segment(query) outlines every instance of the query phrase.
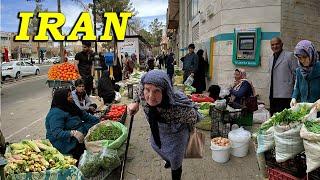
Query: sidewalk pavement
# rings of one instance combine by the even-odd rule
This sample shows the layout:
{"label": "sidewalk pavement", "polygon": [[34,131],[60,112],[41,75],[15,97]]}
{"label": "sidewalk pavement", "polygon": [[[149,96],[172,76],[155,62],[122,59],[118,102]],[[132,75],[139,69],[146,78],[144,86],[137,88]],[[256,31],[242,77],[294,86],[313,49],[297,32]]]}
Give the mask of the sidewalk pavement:
{"label": "sidewalk pavement", "polygon": [[[201,131],[206,135],[205,148],[205,156],[201,159],[185,159],[183,162],[183,168],[182,179],[185,180],[237,180],[264,179],[259,176],[259,171],[254,149],[253,144],[250,143],[249,153],[246,157],[240,158],[230,156],[230,161],[224,164],[220,164],[213,161],[211,156],[212,152],[210,148],[210,131]],[[128,180],[171,180],[171,173],[170,169],[164,169],[164,162],[151,147],[149,143],[150,129],[148,124],[144,116],[142,107],[135,116],[130,142],[130,147],[128,152],[128,156],[125,173],[125,179]],[[123,98],[124,99],[122,103],[130,102],[130,100]],[[129,116],[126,121],[129,122]]]}

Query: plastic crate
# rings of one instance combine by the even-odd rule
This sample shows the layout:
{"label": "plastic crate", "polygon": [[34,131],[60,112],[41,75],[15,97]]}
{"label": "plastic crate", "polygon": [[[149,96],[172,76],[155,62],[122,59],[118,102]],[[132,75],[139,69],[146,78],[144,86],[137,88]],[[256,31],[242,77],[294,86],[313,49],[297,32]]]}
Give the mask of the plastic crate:
{"label": "plastic crate", "polygon": [[320,168],[317,169],[307,174],[305,178],[303,179],[308,180],[320,180]]}
{"label": "plastic crate", "polygon": [[276,162],[275,155],[275,150],[273,149],[264,153],[265,155],[266,165],[271,168],[276,168],[281,170],[282,171],[292,175],[299,178],[302,178],[306,176],[306,158],[304,153],[301,153],[297,155],[293,158],[281,163]]}
{"label": "plastic crate", "polygon": [[237,124],[237,120],[244,116],[244,112],[245,113],[243,110],[235,112],[230,112],[226,110],[222,110],[212,106],[210,109],[210,115],[212,120],[211,127],[211,138],[223,136],[221,137],[227,137],[229,132],[230,132],[233,124]]}
{"label": "plastic crate", "polygon": [[[125,111],[120,118],[118,118],[117,122],[119,122],[123,124],[125,124],[125,123],[127,116],[127,109],[126,107]],[[109,105],[107,109],[105,110],[107,111],[104,111],[103,115],[108,115],[106,114],[110,111],[111,105]]]}
{"label": "plastic crate", "polygon": [[281,170],[273,168],[268,168],[267,173],[268,171],[268,179],[271,180],[299,180],[299,178],[293,176],[287,173],[281,171]]}

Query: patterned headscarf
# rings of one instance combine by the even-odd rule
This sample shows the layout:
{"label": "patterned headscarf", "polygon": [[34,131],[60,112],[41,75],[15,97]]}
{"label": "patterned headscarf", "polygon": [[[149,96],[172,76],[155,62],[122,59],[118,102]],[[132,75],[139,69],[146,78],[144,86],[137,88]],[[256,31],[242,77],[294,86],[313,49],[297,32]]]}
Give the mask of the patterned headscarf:
{"label": "patterned headscarf", "polygon": [[305,77],[311,73],[309,72],[312,72],[313,67],[316,63],[319,57],[314,45],[313,45],[311,41],[306,40],[302,40],[296,45],[295,50],[294,52],[295,56],[302,56],[300,55],[308,56],[310,59],[310,63],[309,67],[304,67],[299,60],[299,65],[301,73],[302,73],[303,77]]}
{"label": "patterned headscarf", "polygon": [[168,97],[169,104],[171,105],[175,105],[194,108],[196,106],[192,102],[185,94],[180,91],[174,91],[173,86],[172,88],[171,82],[168,76],[164,71],[158,70],[152,70],[145,74],[141,79],[141,81],[142,85],[147,84],[152,84],[160,88],[164,91],[166,91],[166,93],[165,93]]}

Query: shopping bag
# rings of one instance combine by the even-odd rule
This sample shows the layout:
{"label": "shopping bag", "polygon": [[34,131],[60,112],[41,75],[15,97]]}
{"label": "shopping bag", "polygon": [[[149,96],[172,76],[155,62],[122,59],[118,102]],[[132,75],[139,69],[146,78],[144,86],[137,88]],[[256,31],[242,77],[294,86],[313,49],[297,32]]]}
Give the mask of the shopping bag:
{"label": "shopping bag", "polygon": [[189,75],[189,76],[184,83],[184,85],[187,85],[192,86],[194,79],[192,75]]}
{"label": "shopping bag", "polygon": [[190,132],[190,135],[188,143],[185,154],[185,158],[202,158],[204,153],[204,148],[205,136],[195,128]]}

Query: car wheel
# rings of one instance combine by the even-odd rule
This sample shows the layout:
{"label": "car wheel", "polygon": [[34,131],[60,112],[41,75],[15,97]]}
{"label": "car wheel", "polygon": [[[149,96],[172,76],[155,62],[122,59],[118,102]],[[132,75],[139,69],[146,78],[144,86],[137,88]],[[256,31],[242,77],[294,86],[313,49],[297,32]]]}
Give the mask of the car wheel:
{"label": "car wheel", "polygon": [[37,69],[35,73],[35,75],[39,75],[40,73],[39,69]]}
{"label": "car wheel", "polygon": [[16,79],[21,79],[21,73],[19,72],[17,72],[15,78]]}

